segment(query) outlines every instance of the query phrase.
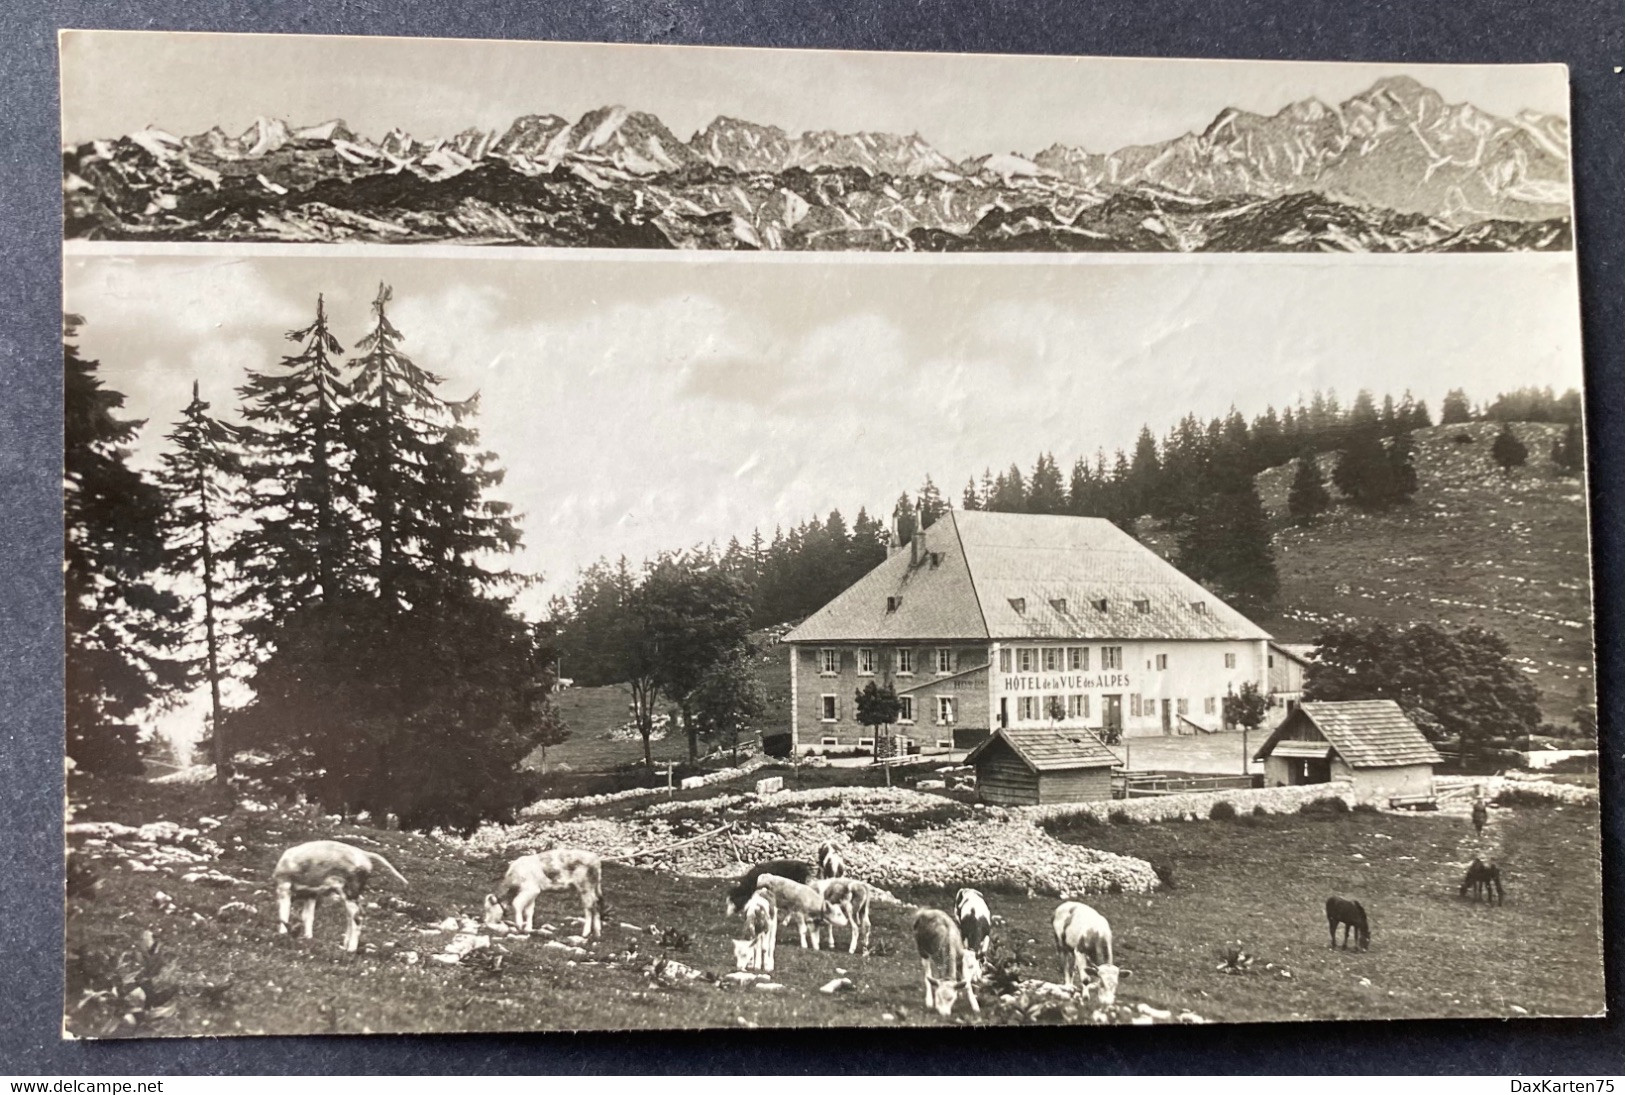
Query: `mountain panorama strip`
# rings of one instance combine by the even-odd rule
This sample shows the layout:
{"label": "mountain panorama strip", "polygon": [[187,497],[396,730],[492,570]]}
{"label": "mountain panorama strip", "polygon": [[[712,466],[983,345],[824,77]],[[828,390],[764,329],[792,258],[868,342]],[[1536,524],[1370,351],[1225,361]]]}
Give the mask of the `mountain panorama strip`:
{"label": "mountain panorama strip", "polygon": [[64,149],[65,232],[69,239],[264,242],[454,243],[607,248],[818,251],[1395,252],[1571,250],[1567,121],[1530,112],[1504,119],[1444,98],[1410,77],[1393,75],[1335,107],[1310,98],[1269,117],[1225,108],[1203,132],[1104,154],[1056,144],[1031,156],[997,152],[954,163],[916,134],[807,132],[796,136],[776,127],[719,116],[685,143],[654,115],[609,105],[571,122],[550,113],[520,117],[503,133],[470,129],[448,139],[424,141],[397,130],[371,140],[336,120],[302,128],[263,118],[236,138],[218,128],[183,138],[153,128]]}

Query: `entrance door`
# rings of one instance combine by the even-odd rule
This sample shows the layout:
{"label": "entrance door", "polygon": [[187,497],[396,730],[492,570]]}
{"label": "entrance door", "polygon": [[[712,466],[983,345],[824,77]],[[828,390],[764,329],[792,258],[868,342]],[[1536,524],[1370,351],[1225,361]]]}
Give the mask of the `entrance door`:
{"label": "entrance door", "polygon": [[1118,694],[1108,694],[1101,697],[1102,705],[1103,728],[1106,733],[1107,740],[1115,740],[1122,732],[1122,696]]}
{"label": "entrance door", "polygon": [[1172,699],[1161,699],[1161,714],[1162,730],[1165,735],[1171,735],[1173,730],[1172,715]]}

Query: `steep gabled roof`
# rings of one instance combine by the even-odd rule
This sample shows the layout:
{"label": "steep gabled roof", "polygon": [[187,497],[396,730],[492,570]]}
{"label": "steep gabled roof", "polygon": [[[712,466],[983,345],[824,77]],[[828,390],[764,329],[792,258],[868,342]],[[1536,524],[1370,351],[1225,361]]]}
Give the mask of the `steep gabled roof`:
{"label": "steep gabled roof", "polygon": [[1054,728],[1040,727],[1036,728],[1000,728],[967,755],[965,763],[972,763],[998,742],[1002,742],[1012,750],[1019,759],[1035,772],[1118,766],[1123,761],[1091,733],[1079,731],[1069,732]]}
{"label": "steep gabled roof", "polygon": [[1363,701],[1303,702],[1274,732],[1254,756],[1261,760],[1282,746],[1293,755],[1302,755],[1301,743],[1286,736],[1307,719],[1337,754],[1352,768],[1390,767],[1419,764],[1439,764],[1442,759],[1432,745],[1392,699]]}
{"label": "steep gabled roof", "polygon": [[899,550],[787,634],[785,642],[987,639],[988,634],[951,514],[937,521],[924,534],[924,546],[916,563],[912,547]]}
{"label": "steep gabled roof", "polygon": [[1109,521],[1092,518],[950,510],[926,531],[922,558],[916,563],[911,549],[896,553],[787,635],[788,642],[983,639],[1261,640],[1267,633]]}
{"label": "steep gabled roof", "polygon": [[[953,514],[991,638],[1196,639],[1269,639],[1268,634],[1113,523],[1102,519],[972,511]],[[1024,602],[1019,612],[1010,601]]]}

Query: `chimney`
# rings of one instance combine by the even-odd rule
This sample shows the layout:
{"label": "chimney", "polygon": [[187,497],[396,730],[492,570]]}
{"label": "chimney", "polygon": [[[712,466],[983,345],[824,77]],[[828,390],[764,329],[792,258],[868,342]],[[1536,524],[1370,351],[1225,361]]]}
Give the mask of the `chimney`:
{"label": "chimney", "polygon": [[925,557],[925,533],[922,506],[917,500],[915,510],[915,528],[910,542],[911,546],[911,565],[918,566]]}
{"label": "chimney", "polygon": [[895,510],[891,519],[887,547],[887,557],[889,558],[896,554],[902,547],[899,518]]}

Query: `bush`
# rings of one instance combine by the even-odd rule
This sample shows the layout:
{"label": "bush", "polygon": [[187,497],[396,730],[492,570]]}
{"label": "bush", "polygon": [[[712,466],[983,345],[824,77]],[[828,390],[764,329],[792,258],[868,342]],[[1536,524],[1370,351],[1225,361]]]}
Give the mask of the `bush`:
{"label": "bush", "polygon": [[1518,787],[1505,787],[1492,798],[1493,805],[1508,807],[1544,807],[1556,804],[1556,799],[1534,790]]}
{"label": "bush", "polygon": [[1264,808],[1262,804],[1255,804],[1252,810],[1252,815],[1255,817],[1262,818],[1268,816],[1268,811]]}
{"label": "bush", "polygon": [[1162,888],[1171,891],[1177,888],[1174,866],[1170,861],[1152,861],[1152,867]]}
{"label": "bush", "polygon": [[1237,816],[1237,810],[1233,804],[1225,800],[1221,800],[1214,803],[1209,812],[1209,819],[1220,821],[1234,821]]}
{"label": "bush", "polygon": [[1114,824],[1122,825],[1133,824],[1133,819],[1124,809],[1115,809],[1109,815],[1109,821]]}
{"label": "bush", "polygon": [[1347,814],[1350,810],[1349,804],[1341,796],[1331,796],[1313,800],[1301,804],[1298,811],[1300,815],[1328,817],[1334,817]]}
{"label": "bush", "polygon": [[1366,814],[1370,814],[1375,815],[1381,812],[1375,804],[1368,802],[1362,802],[1356,804],[1351,808],[1353,813]]}
{"label": "bush", "polygon": [[787,733],[783,734],[764,735],[762,739],[762,749],[766,755],[777,758],[787,758],[791,755],[792,747],[792,736]]}

